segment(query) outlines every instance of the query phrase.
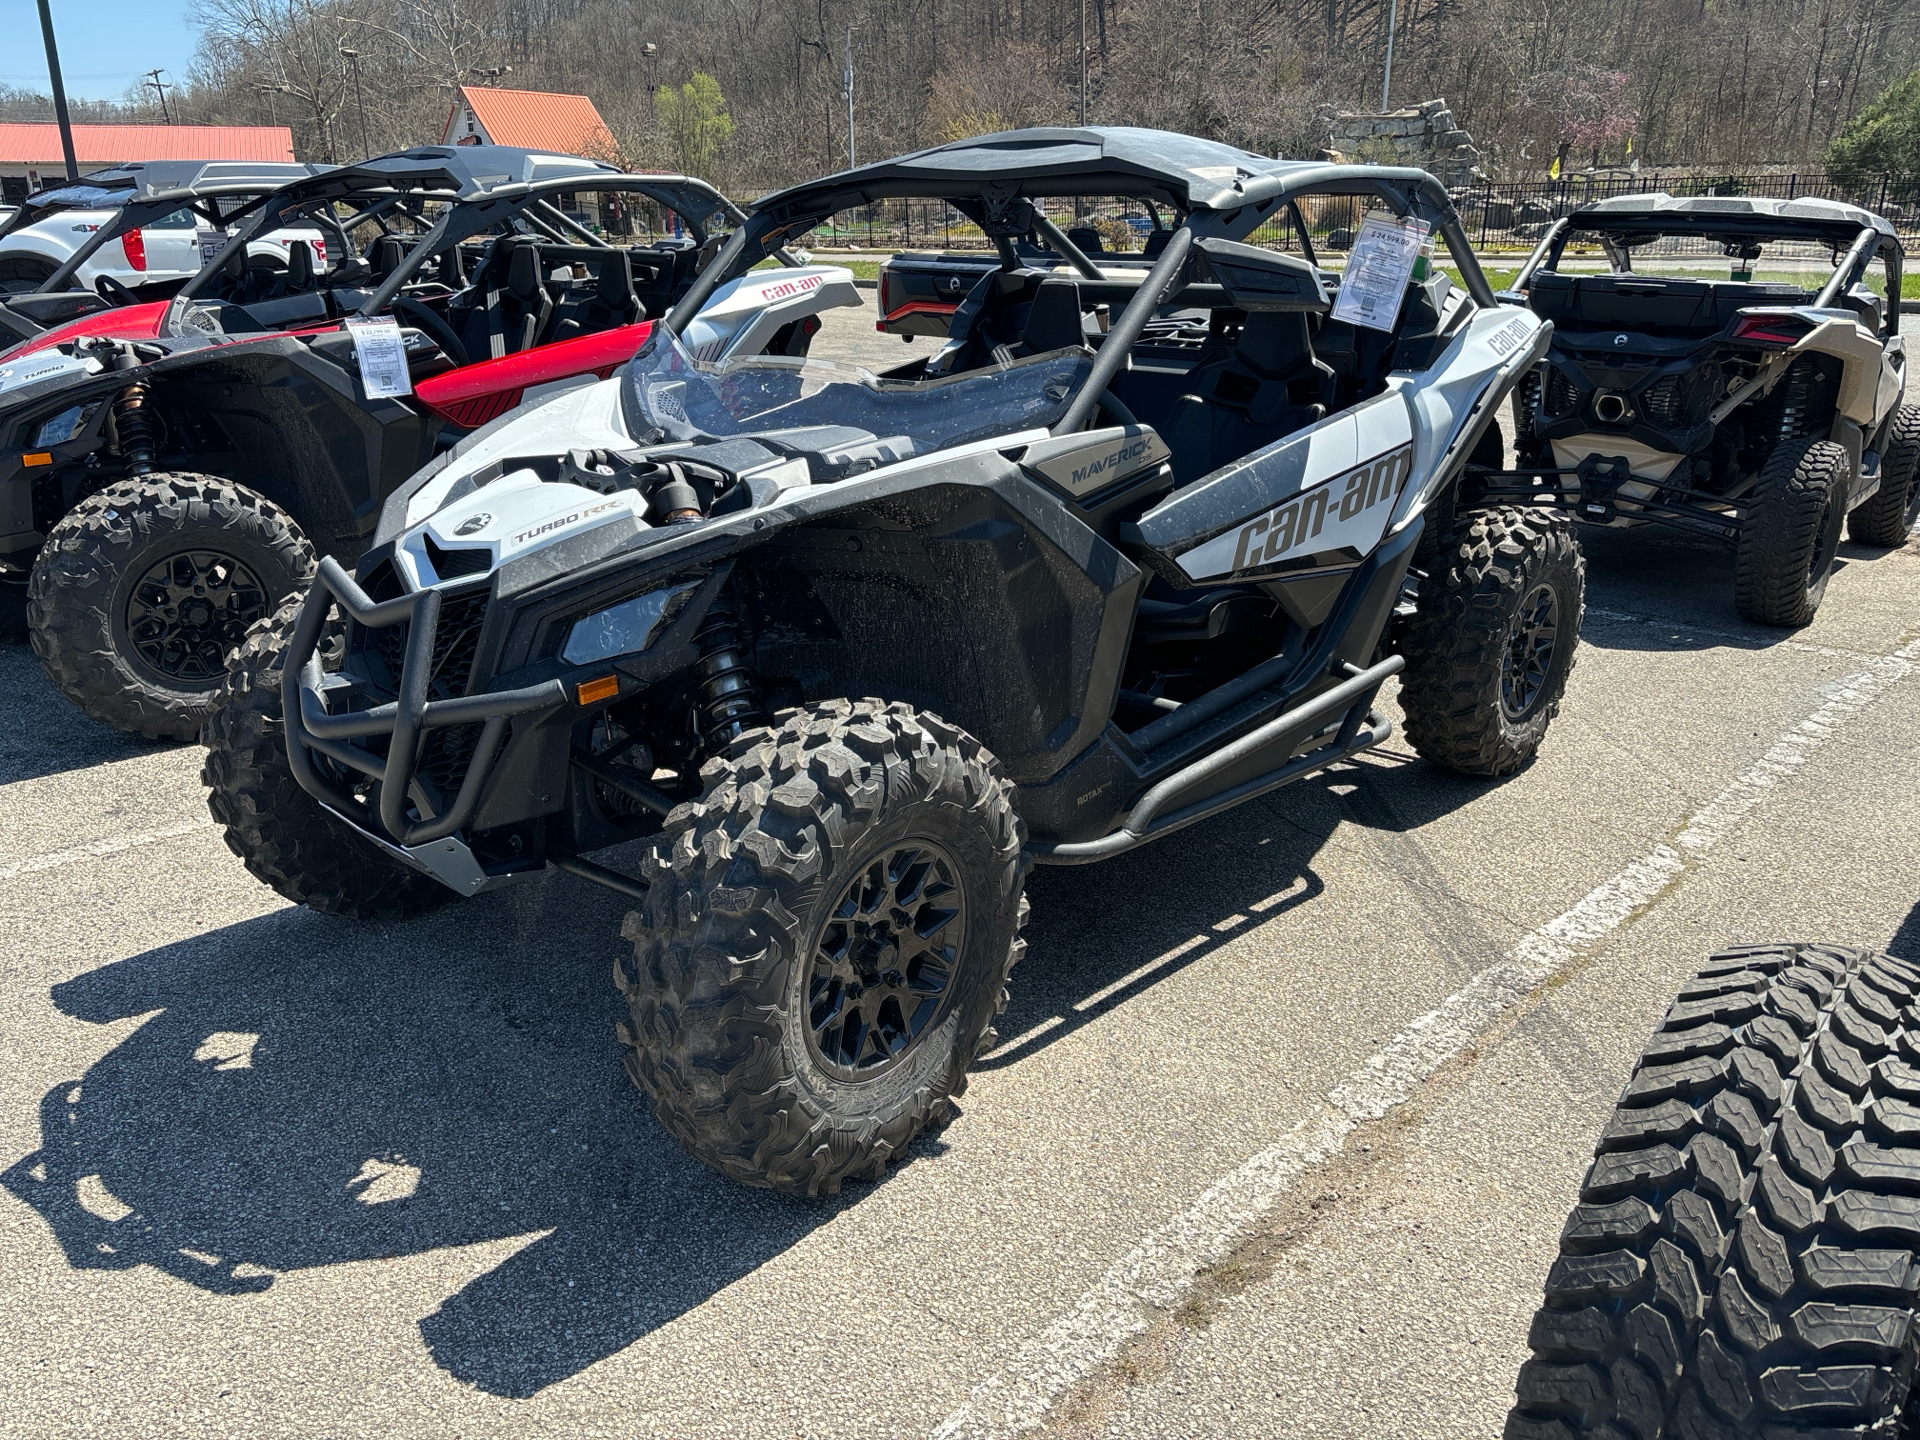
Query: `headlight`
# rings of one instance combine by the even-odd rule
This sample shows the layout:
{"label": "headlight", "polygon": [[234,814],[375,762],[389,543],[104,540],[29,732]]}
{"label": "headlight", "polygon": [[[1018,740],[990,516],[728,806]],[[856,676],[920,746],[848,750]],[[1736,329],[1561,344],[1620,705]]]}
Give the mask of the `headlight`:
{"label": "headlight", "polygon": [[645,650],[683,606],[686,598],[697,586],[697,582],[685,582],[642,594],[584,618],[573,625],[561,655],[571,665],[583,665]]}
{"label": "headlight", "polygon": [[44,421],[36,432],[33,443],[35,448],[50,446],[71,440],[91,415],[96,406],[74,406]]}

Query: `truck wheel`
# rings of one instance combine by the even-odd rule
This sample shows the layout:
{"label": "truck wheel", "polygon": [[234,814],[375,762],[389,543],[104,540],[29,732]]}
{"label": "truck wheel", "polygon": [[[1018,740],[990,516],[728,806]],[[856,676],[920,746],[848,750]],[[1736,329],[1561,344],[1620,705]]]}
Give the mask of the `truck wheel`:
{"label": "truck wheel", "polygon": [[1913,1268],[1920,1245],[1920,1094],[1920,1027],[1912,1018],[1920,967],[1842,946],[1784,944],[1721,951],[1679,994],[1629,1080],[1563,1232],[1505,1430],[1506,1440],[1572,1440],[1576,1436],[1699,1437],[1887,1437],[1899,1434],[1920,1350]]}
{"label": "truck wheel", "polygon": [[1570,522],[1544,510],[1501,507],[1464,513],[1419,587],[1415,613],[1398,644],[1407,659],[1399,694],[1410,744],[1428,761],[1465,774],[1496,777],[1517,769],[1533,757],[1559,707],[1574,661],[1584,608],[1584,558]]}
{"label": "truck wheel", "polygon": [[225,843],[255,877],[289,900],[321,912],[359,920],[398,921],[425,912],[448,900],[452,892],[435,880],[396,861],[333,816],[298,785],[287,762],[281,704],[282,659],[298,619],[301,601],[295,598],[249,630],[235,654],[200,737],[208,752],[201,775],[213,819],[224,828]]}
{"label": "truck wheel", "polygon": [[56,272],[58,266],[52,262],[30,256],[0,257],[0,294],[23,294],[35,291]]}
{"label": "truck wheel", "polygon": [[117,482],[83,501],[55,525],[33,568],[28,592],[32,647],[60,691],[99,721],[152,738],[195,739],[224,678],[226,657],[252,625],[310,582],[318,565],[312,547],[283,509],[250,490],[217,478],[190,474],[161,474]]}
{"label": "truck wheel", "polygon": [[1904,404],[1896,409],[1889,426],[1888,439],[1881,461],[1881,487],[1873,497],[1850,513],[1848,532],[1851,539],[1860,544],[1882,548],[1902,547],[1920,516],[1920,407]]}
{"label": "truck wheel", "polygon": [[1805,626],[1820,605],[1841,537],[1850,473],[1849,452],[1831,440],[1804,439],[1777,444],[1761,468],[1753,505],[1738,540],[1735,579],[1736,605],[1741,617],[1756,623],[1788,627]]}
{"label": "truck wheel", "polygon": [[797,1194],[833,1194],[849,1178],[876,1178],[924,1129],[945,1121],[975,1053],[994,1042],[990,1021],[1005,1006],[1007,975],[1023,951],[1025,833],[999,762],[972,737],[929,714],[871,699],[821,702],[785,713],[776,729],[756,730],[703,768],[703,798],[675,810],[643,870],[651,888],[644,913],[629,915],[624,933],[635,947],[632,975],[615,966],[631,1019],[619,1028],[629,1072],[668,1131],[689,1153],[738,1181]]}

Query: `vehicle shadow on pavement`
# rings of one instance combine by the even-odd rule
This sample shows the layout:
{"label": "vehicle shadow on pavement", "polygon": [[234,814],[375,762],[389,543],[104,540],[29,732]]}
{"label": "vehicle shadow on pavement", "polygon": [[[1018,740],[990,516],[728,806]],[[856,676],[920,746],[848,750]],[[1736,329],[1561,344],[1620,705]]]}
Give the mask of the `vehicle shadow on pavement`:
{"label": "vehicle shadow on pavement", "polygon": [[[996,1023],[1003,1042],[976,1063],[975,1070],[997,1070],[1018,1064],[1220,949],[1252,928],[1320,897],[1326,887],[1312,864],[1342,822],[1403,835],[1484,795],[1499,782],[1458,776],[1397,753],[1375,751],[1360,764],[1339,766],[1103,864],[1090,867],[1036,867],[1027,878],[1032,914],[1025,932],[1030,959],[1014,972],[1008,1008]],[[1418,844],[1407,844],[1396,863],[1401,871],[1418,862]],[[1446,925],[1458,929],[1462,917],[1450,913]],[[1444,892],[1444,882],[1433,880],[1424,888]]]}
{"label": "vehicle shadow on pavement", "polygon": [[1886,953],[1920,964],[1920,902],[1917,902],[1884,948]]}
{"label": "vehicle shadow on pavement", "polygon": [[[1581,640],[1602,648],[1654,652],[1680,652],[1732,648],[1761,651],[1802,637],[1800,631],[1750,623],[1739,616],[1734,599],[1735,555],[1728,546],[1644,527],[1623,531],[1581,526],[1579,536],[1588,561],[1586,603],[1589,611]],[[1849,565],[1870,563],[1889,553],[1843,540],[1832,573],[1837,578]]]}
{"label": "vehicle shadow on pavement", "polygon": [[81,1077],[53,1086],[42,1102],[42,1147],[1,1174],[0,1183],[44,1217],[75,1269],[151,1267],[237,1302],[274,1284],[278,1272],[520,1240],[520,1249],[474,1257],[469,1275],[418,1327],[432,1359],[450,1374],[491,1394],[524,1398],[617,1352],[705,1300],[833,1218],[850,1200],[804,1202],[734,1185],[683,1154],[654,1122],[618,1064],[612,968],[625,901],[557,874],[402,926],[354,926],[291,907],[106,966],[55,988],[61,1012],[100,1025],[142,1017],[136,1030]]}
{"label": "vehicle shadow on pavement", "polygon": [[0,733],[0,785],[88,767],[174,748],[170,742],[152,741],[115,730],[88,717],[53,687],[28,643],[0,643],[0,694],[7,697]]}

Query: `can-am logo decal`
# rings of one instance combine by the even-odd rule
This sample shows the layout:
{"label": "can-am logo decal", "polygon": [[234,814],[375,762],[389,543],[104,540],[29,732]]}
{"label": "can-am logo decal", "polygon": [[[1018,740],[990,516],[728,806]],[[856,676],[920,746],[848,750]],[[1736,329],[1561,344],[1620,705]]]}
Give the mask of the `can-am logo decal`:
{"label": "can-am logo decal", "polygon": [[804,293],[820,286],[826,278],[824,275],[811,275],[766,286],[760,292],[762,300],[769,302]]}
{"label": "can-am logo decal", "polygon": [[493,516],[487,512],[481,512],[462,522],[452,533],[456,536],[462,537],[472,535],[484,529],[493,522]]}
{"label": "can-am logo decal", "polygon": [[1530,327],[1525,320],[1516,318],[1494,332],[1488,338],[1488,344],[1499,357],[1504,358],[1516,350],[1528,334]]}
{"label": "can-am logo decal", "polygon": [[1408,444],[1365,463],[1342,476],[1336,476],[1244,525],[1237,537],[1231,571],[1274,564],[1298,552],[1311,554],[1310,543],[1319,537],[1329,518],[1348,522],[1392,501],[1412,469],[1412,446]]}
{"label": "can-am logo decal", "polygon": [[608,501],[603,503],[551,519],[539,525],[510,537],[509,543],[516,546],[571,525],[586,518],[613,510],[626,508],[618,501]]}

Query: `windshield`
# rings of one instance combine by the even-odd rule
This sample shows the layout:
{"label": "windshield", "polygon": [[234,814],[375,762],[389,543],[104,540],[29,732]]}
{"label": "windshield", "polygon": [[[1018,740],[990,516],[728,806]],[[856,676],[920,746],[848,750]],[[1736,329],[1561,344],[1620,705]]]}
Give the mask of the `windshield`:
{"label": "windshield", "polygon": [[818,360],[760,356],[714,364],[700,362],[662,326],[653,345],[630,364],[622,391],[628,424],[638,440],[653,434],[684,441],[830,425],[860,428],[881,439],[909,441],[914,455],[1051,425],[1060,419],[1087,377],[1092,362],[1085,350],[1059,350],[949,379],[930,381],[888,381],[864,369]]}

